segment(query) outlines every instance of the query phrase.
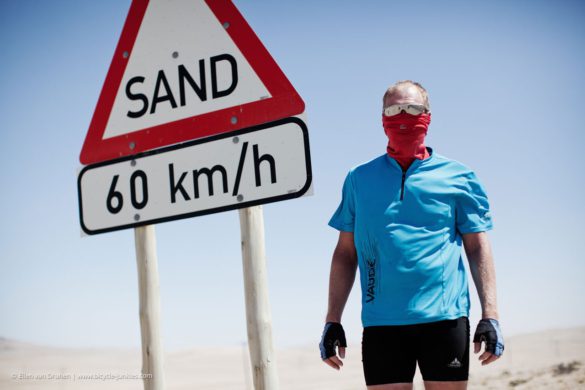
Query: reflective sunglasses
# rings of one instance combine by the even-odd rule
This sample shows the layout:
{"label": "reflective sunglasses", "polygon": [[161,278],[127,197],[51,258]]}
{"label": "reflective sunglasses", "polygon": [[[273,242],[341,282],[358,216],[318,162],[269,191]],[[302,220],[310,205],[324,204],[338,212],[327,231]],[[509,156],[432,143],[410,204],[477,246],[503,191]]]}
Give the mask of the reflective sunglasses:
{"label": "reflective sunglasses", "polygon": [[387,107],[383,110],[385,116],[393,116],[398,114],[403,111],[409,114],[414,115],[419,115],[428,111],[424,105],[412,104],[396,104],[398,105],[392,105]]}

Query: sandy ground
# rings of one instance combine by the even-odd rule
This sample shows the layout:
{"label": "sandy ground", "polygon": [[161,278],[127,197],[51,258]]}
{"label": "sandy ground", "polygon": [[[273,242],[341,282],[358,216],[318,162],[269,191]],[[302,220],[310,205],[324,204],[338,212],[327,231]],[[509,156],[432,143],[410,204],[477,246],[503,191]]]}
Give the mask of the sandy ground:
{"label": "sandy ground", "polygon": [[[139,377],[141,368],[140,350],[90,349],[69,349],[38,346],[0,338],[0,389],[70,390],[75,389],[143,389],[142,381]],[[506,340],[506,353],[500,360],[483,368],[473,359],[470,374],[469,389],[585,389],[585,327],[514,336]],[[247,351],[244,346],[221,348],[197,348],[166,353],[165,371],[167,390],[196,389],[225,390],[252,389]],[[319,359],[316,346],[278,350],[277,357],[281,390],[329,389],[342,390],[364,389],[359,342],[353,342],[350,346],[343,370],[339,373],[327,367]],[[418,371],[415,380],[415,389],[424,389]]]}

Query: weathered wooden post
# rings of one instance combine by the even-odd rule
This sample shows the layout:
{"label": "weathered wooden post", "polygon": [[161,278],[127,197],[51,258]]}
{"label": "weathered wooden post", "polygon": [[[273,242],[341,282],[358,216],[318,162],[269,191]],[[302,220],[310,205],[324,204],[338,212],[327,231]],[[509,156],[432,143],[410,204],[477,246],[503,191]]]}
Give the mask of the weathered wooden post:
{"label": "weathered wooden post", "polygon": [[265,253],[263,211],[260,205],[239,210],[240,220],[245,296],[248,342],[255,390],[278,390],[278,379],[275,354],[273,348],[271,314],[268,295],[267,275]]}
{"label": "weathered wooden post", "polygon": [[141,330],[142,350],[142,374],[148,376],[143,379],[145,390],[164,390],[163,355],[160,326],[160,305],[159,282],[157,260],[155,231],[154,224],[135,228],[135,240],[139,293],[139,313]]}

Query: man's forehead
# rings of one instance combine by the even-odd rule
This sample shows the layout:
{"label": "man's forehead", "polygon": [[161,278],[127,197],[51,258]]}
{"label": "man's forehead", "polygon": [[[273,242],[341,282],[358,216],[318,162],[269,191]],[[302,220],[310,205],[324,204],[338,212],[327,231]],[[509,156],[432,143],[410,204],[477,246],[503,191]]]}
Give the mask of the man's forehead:
{"label": "man's forehead", "polygon": [[408,102],[416,102],[422,104],[424,100],[421,92],[416,86],[408,84],[403,84],[395,87],[386,97],[385,105],[401,103],[401,101]]}

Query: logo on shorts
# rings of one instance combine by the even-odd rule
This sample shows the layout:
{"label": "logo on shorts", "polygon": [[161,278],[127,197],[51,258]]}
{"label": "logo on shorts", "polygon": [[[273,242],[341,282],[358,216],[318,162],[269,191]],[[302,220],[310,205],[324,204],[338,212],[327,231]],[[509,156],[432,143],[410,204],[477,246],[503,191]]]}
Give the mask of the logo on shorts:
{"label": "logo on shorts", "polygon": [[367,266],[368,276],[367,293],[367,297],[366,302],[368,303],[372,302],[375,298],[375,291],[376,273],[376,269],[375,267],[376,263],[376,259],[366,260]]}
{"label": "logo on shorts", "polygon": [[461,363],[456,357],[452,362],[448,364],[448,367],[453,368],[459,368],[461,367]]}

